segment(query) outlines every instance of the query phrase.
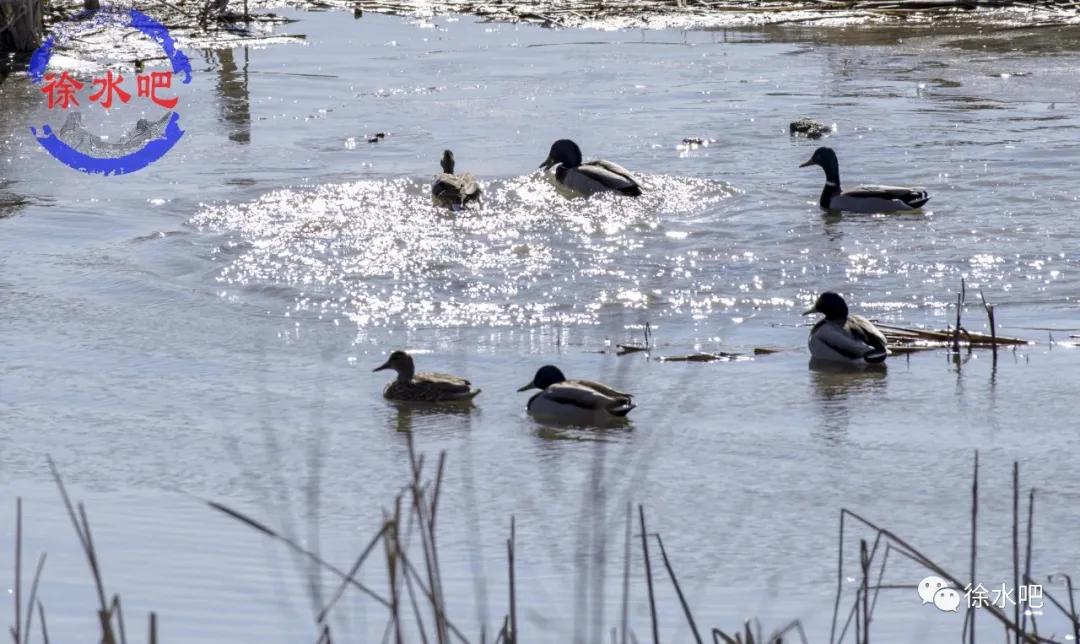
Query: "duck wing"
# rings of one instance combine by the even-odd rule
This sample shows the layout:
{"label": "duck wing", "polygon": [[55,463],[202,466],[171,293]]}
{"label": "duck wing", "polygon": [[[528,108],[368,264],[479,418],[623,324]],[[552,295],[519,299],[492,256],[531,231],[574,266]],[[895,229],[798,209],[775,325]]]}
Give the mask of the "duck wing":
{"label": "duck wing", "polygon": [[452,208],[462,206],[471,201],[479,199],[481,192],[479,185],[472,174],[466,173],[455,175],[444,173],[437,175],[432,187],[432,196],[437,201]]}
{"label": "duck wing", "polygon": [[[642,192],[640,185],[629,171],[617,164],[604,160],[595,160],[568,170],[564,184],[571,188],[587,194],[603,191],[616,191],[629,196],[640,196]],[[581,188],[569,184],[571,180],[581,184]]]}
{"label": "duck wing", "polygon": [[843,325],[826,320],[821,320],[813,328],[810,335],[810,349],[813,356],[818,358],[835,360],[844,359],[854,361],[862,359],[876,350],[848,329],[848,324]]}
{"label": "duck wing", "polygon": [[[847,190],[833,197],[830,205],[834,208],[863,212],[883,212],[921,208],[930,198],[925,189],[892,186],[866,185]],[[875,208],[870,211],[864,208]]]}
{"label": "duck wing", "polygon": [[461,393],[468,392],[471,388],[471,383],[466,379],[447,374],[431,372],[414,374],[413,384],[419,386],[424,386],[434,390],[438,390],[450,393]]}
{"label": "duck wing", "polygon": [[629,411],[628,407],[633,407],[628,398],[609,396],[589,386],[584,385],[579,382],[567,381],[551,385],[544,390],[543,396],[549,400],[562,404],[571,405],[585,409],[608,411],[620,416],[618,412],[624,409],[623,415]]}
{"label": "duck wing", "polygon": [[871,353],[864,356],[867,362],[879,362],[884,360],[888,353],[887,339],[875,325],[863,316],[853,314],[849,316],[845,326],[847,331],[873,349]]}
{"label": "duck wing", "polygon": [[463,202],[467,202],[480,199],[481,191],[479,184],[475,178],[471,173],[463,173],[459,175],[455,175],[461,180],[461,187],[460,191],[462,196]]}
{"label": "duck wing", "polygon": [[582,379],[575,379],[568,382],[590,388],[606,396],[614,398],[624,398],[628,400],[632,398],[632,394],[627,393],[616,390],[602,383],[590,380]]}

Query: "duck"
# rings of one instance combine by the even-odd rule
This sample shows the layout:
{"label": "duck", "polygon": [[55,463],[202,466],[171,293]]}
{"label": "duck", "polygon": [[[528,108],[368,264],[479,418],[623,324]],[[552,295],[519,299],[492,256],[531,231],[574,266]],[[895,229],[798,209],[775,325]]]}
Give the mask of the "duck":
{"label": "duck", "polygon": [[930,198],[925,189],[888,186],[861,186],[845,192],[841,188],[838,161],[835,151],[828,147],[818,147],[809,160],[801,164],[800,168],[818,164],[825,172],[826,182],[820,197],[819,205],[825,211],[845,211],[859,213],[881,213],[916,210],[926,204]]}
{"label": "duck", "polygon": [[482,391],[472,387],[468,380],[456,376],[439,373],[416,373],[414,361],[411,355],[401,350],[395,350],[389,356],[385,363],[375,368],[374,372],[390,369],[395,370],[398,376],[383,389],[383,396],[388,400],[402,402],[443,403],[452,403],[469,402]]}
{"label": "duck", "polygon": [[639,197],[642,193],[642,187],[632,175],[622,166],[606,160],[596,160],[583,163],[581,150],[576,143],[568,139],[559,139],[552,144],[547,158],[539,167],[546,171],[555,165],[555,178],[558,185],[578,195],[585,196],[603,192],[616,192],[628,196]]}
{"label": "duck", "polygon": [[440,164],[443,172],[436,177],[432,187],[432,198],[436,204],[448,208],[453,211],[459,211],[472,202],[479,202],[481,195],[481,189],[473,175],[469,173],[455,174],[455,159],[452,151],[448,149],[443,152]]}
{"label": "duck", "polygon": [[834,292],[825,292],[820,294],[812,307],[804,312],[803,316],[818,313],[823,314],[824,318],[817,322],[812,329],[808,341],[808,347],[813,359],[833,363],[844,363],[860,366],[883,363],[889,354],[887,339],[870,321],[859,315],[851,314],[843,297]]}
{"label": "duck", "polygon": [[609,421],[625,418],[636,406],[632,401],[632,395],[617,390],[598,382],[580,379],[568,380],[560,369],[553,365],[545,365],[538,370],[530,382],[518,389],[518,393],[538,388],[542,390],[530,398],[527,404],[528,414],[538,417],[576,424],[603,424]]}

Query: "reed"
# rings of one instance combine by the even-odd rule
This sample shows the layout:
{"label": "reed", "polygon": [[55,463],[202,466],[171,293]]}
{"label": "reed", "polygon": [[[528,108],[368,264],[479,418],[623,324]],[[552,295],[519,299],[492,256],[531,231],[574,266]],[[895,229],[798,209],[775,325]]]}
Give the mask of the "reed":
{"label": "reed", "polygon": [[[330,616],[347,590],[357,591],[386,609],[385,642],[472,642],[451,620],[442,584],[436,527],[446,465],[445,453],[441,453],[432,476],[425,475],[424,456],[417,453],[409,435],[408,481],[383,511],[382,523],[346,572],[273,528],[221,503],[205,501],[210,508],[301,555],[339,579],[334,594],[316,611],[316,644],[332,644]],[[829,642],[839,644],[852,635],[856,644],[870,644],[878,598],[883,591],[914,589],[913,584],[889,583],[886,577],[890,558],[897,555],[940,577],[957,589],[966,587],[960,577],[916,548],[909,540],[847,508],[841,508],[838,539],[837,584]],[[661,535],[648,531],[644,505],[637,505],[637,520],[653,644],[661,643],[656,601],[663,590],[654,583],[650,540],[654,540],[663,565],[694,642],[704,644],[706,632],[715,644],[780,644],[796,634],[804,643],[808,642],[802,624],[796,620],[766,635],[757,620],[746,620],[736,632],[700,628]],[[72,502],[54,463],[48,462],[86,559],[100,604],[97,615],[102,644],[127,644],[121,596],[107,592],[84,505]],[[36,610],[42,641],[49,641],[44,607],[37,594],[46,559],[44,552],[39,558],[28,595],[23,593],[23,500],[16,499],[14,575],[15,620],[10,630],[15,644],[28,644]],[[1035,489],[1028,491],[1026,513],[1022,512],[1019,462],[1012,463],[1012,559],[1014,588],[1034,583],[1033,563]],[[519,617],[518,541],[515,516],[510,518],[509,537],[505,540],[508,589],[506,612],[498,618],[496,643],[518,644],[523,635]],[[1003,629],[1006,639],[1016,644],[1035,644],[1054,641],[1040,634],[1034,615],[1029,621],[1017,602],[1011,614],[993,605],[980,608]],[[637,642],[628,610],[633,568],[631,560],[632,504],[626,504],[620,625],[610,630],[612,642]],[[1070,621],[1074,637],[1080,635],[1080,618],[1076,610],[1072,578],[1063,572],[1048,576],[1048,583],[1064,582],[1067,597],[1063,600],[1046,590],[1044,597]],[[976,583],[980,478],[980,455],[974,454],[971,495],[970,585]],[[358,581],[360,570],[379,558],[370,556],[380,544],[384,553],[386,596],[380,595]],[[846,551],[852,530],[870,531],[857,539],[858,583],[847,604],[844,590]],[[961,631],[962,639],[974,644],[976,609],[968,608]],[[147,639],[152,644],[157,642],[157,614],[150,613]],[[478,641],[486,644],[487,625],[481,625]],[[419,543],[409,539],[415,530]]]}
{"label": "reed", "polygon": [[[977,563],[977,529],[979,478],[979,453],[977,449],[974,454],[971,509],[970,579],[977,579],[976,569]],[[975,608],[969,605],[965,616],[968,626],[968,644],[975,644],[976,638],[975,624],[976,618]]]}
{"label": "reed", "polygon": [[[122,602],[119,594],[112,594],[109,601],[104,600],[107,596],[97,552],[94,544],[87,513],[82,503],[73,504],[58,469],[50,456],[47,462],[90,569],[99,605],[95,619],[99,633],[98,638],[102,644],[127,644],[127,637],[123,614]],[[27,597],[24,603],[22,566],[24,533],[23,528],[23,503],[21,497],[17,497],[14,540],[14,583],[12,588],[14,620],[9,629],[14,644],[28,644],[32,639],[35,611],[38,619],[41,641],[48,644],[50,640],[48,630],[45,607],[38,595],[48,554],[43,552],[39,555]],[[149,615],[148,643],[157,644],[157,618],[152,611]]]}
{"label": "reed", "polygon": [[663,562],[676,592],[688,624],[693,634],[695,641],[699,644],[704,644],[691,611],[666,552],[660,534],[654,534],[661,552]]}
{"label": "reed", "polygon": [[651,566],[648,547],[646,526],[643,506],[639,505],[640,536],[645,570],[645,574],[648,591],[652,635],[654,644],[659,644],[659,635]]}
{"label": "reed", "polygon": [[[834,604],[833,627],[829,641],[835,644],[844,641],[850,624],[855,621],[855,643],[864,644],[869,640],[874,604],[866,602],[870,591],[886,590],[900,589],[910,591],[912,584],[884,584],[884,560],[892,552],[896,552],[931,573],[940,576],[956,589],[967,588],[961,579],[893,532],[846,508],[842,509],[838,539],[839,549],[837,594]],[[1019,462],[1014,462],[1012,473],[1012,513],[1011,522],[1013,578],[1013,588],[1018,589],[1021,584],[1035,584],[1031,567],[1031,555],[1033,539],[1035,489],[1029,491],[1026,518],[1023,566],[1021,571],[1021,541],[1020,537],[1021,507]],[[975,616],[980,610],[991,616],[1002,627],[1007,642],[1031,644],[1056,641],[1039,634],[1034,614],[1029,623],[1017,600],[1010,615],[994,604],[967,610],[961,632],[962,640],[975,644]],[[849,609],[846,622],[840,626],[847,523],[853,521],[875,534],[873,545],[868,547],[866,539],[860,539],[858,556],[863,575]],[[976,452],[973,470],[971,513],[970,586],[976,586],[978,496],[979,492],[979,456]],[[1070,621],[1075,636],[1080,636],[1080,619],[1076,614],[1071,578],[1059,573],[1048,577],[1050,584],[1061,578],[1065,581],[1068,607],[1044,588],[1044,597]],[[881,571],[874,586],[868,585],[868,566],[876,557],[881,544],[885,545]]]}
{"label": "reed", "polygon": [[46,3],[42,0],[10,0],[0,3],[0,52],[11,52],[28,53],[37,48],[41,42],[44,31],[44,14],[46,10]]}

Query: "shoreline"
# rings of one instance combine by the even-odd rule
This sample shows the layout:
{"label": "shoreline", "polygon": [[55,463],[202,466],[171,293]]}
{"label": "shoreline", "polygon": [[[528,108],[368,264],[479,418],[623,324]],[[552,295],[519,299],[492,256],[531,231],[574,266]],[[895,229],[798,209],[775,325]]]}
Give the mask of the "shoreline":
{"label": "shoreline", "polygon": [[[992,1],[856,0],[848,2],[810,2],[803,0],[767,0],[763,3],[735,0],[646,0],[629,3],[606,3],[601,0],[546,0],[542,2],[489,0],[356,0],[353,10],[416,18],[426,18],[453,14],[472,15],[491,22],[528,23],[553,28],[576,28],[606,30],[639,28],[660,29],[697,29],[754,28],[787,25],[811,27],[843,27],[860,25],[937,26],[943,24],[981,24],[1002,28],[1061,26],[1080,23],[1080,6],[1055,8],[1033,1],[996,2]],[[325,5],[332,7],[340,5],[334,1]]]}

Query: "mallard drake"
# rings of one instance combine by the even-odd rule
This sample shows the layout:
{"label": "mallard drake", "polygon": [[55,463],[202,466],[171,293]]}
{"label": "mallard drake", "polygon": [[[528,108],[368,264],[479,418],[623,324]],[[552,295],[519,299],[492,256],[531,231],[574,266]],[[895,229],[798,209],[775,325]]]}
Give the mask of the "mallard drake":
{"label": "mallard drake", "polygon": [[455,376],[438,373],[416,373],[413,358],[404,351],[397,350],[392,352],[384,364],[374,369],[375,372],[391,368],[397,372],[397,378],[384,388],[383,394],[386,399],[403,402],[426,402],[433,403],[456,402],[468,402],[482,391],[472,388],[469,381]]}
{"label": "mallard drake", "polygon": [[826,182],[819,201],[820,207],[824,210],[835,210],[862,213],[879,213],[914,210],[922,207],[930,198],[924,189],[886,186],[861,186],[849,191],[842,191],[837,156],[830,147],[820,147],[815,151],[810,159],[799,167],[814,165],[822,167],[826,175]]}
{"label": "mallard drake", "polygon": [[809,336],[808,346],[813,359],[861,365],[884,362],[888,354],[887,341],[884,335],[867,319],[859,315],[849,314],[848,306],[839,294],[832,292],[824,292],[817,299],[813,307],[804,312],[803,316],[821,312],[825,317],[814,325]]}
{"label": "mallard drake", "polygon": [[436,176],[435,180],[432,186],[432,196],[435,203],[455,211],[460,210],[473,201],[479,201],[481,194],[481,188],[471,173],[455,174],[455,159],[451,150],[445,150],[440,163],[443,173]]}
{"label": "mallard drake", "polygon": [[587,380],[568,380],[560,369],[551,364],[539,368],[531,382],[518,389],[519,393],[536,388],[542,390],[530,398],[527,404],[527,411],[534,416],[578,424],[602,424],[607,421],[625,417],[635,406],[632,401],[632,395],[614,389],[598,382]]}
{"label": "mallard drake", "polygon": [[601,192],[612,191],[634,197],[642,195],[642,188],[633,176],[624,168],[610,161],[598,160],[582,163],[582,153],[577,144],[567,138],[553,142],[547,158],[540,166],[545,171],[555,165],[555,176],[557,184],[575,193],[586,196]]}

